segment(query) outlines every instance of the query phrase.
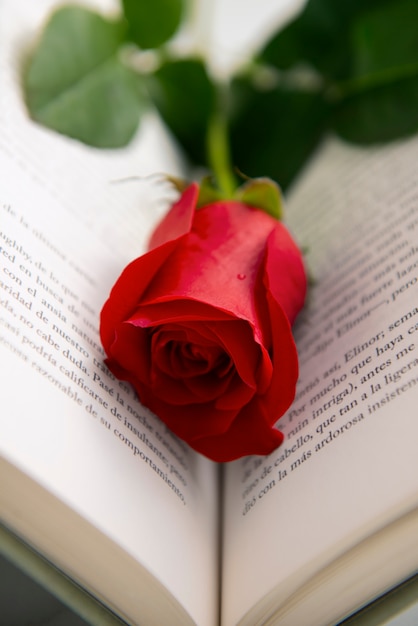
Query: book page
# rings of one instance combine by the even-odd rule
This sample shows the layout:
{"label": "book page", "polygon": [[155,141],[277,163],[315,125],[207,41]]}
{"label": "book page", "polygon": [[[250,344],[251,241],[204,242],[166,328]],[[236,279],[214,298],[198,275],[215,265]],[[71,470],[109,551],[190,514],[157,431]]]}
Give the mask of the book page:
{"label": "book page", "polygon": [[[284,602],[304,581],[351,546],[416,506],[418,493],[417,421],[418,387],[418,142],[416,138],[379,148],[362,148],[345,145],[335,139],[329,139],[312,161],[288,199],[287,217],[301,245],[307,248],[307,265],[314,281],[305,308],[294,329],[300,358],[300,375],[295,402],[278,424],[285,434],[284,444],[267,458],[247,457],[226,468],[223,600],[224,625],[236,624],[264,594],[277,587],[279,602]],[[396,561],[391,565],[396,573]]]}
{"label": "book page", "polygon": [[[122,177],[147,176],[156,172],[180,173],[179,160],[158,120],[149,114],[132,145],[121,151],[94,150],[40,127],[28,119],[19,88],[21,44],[30,40],[47,14],[52,2],[9,2],[1,8],[0,204],[0,360],[2,387],[1,456],[56,497],[141,563],[170,591],[197,623],[210,626],[217,622],[217,467],[174,437],[151,413],[141,406],[130,387],[114,378],[105,366],[98,333],[98,315],[112,285],[126,263],[143,252],[146,236],[166,207],[170,192],[153,179],[121,182]],[[40,506],[29,512],[23,503],[16,502],[18,523],[41,524],[45,535],[54,522]],[[110,567],[109,579],[115,587],[132,585],[132,581],[113,581]],[[2,511],[7,524],[13,512]],[[84,548],[80,537],[80,559]]]}

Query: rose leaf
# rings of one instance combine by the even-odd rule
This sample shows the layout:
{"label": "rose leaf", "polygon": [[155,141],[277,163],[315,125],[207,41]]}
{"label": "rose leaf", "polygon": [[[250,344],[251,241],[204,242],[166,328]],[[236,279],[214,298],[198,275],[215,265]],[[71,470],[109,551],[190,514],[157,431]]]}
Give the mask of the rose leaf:
{"label": "rose leaf", "polygon": [[157,48],[170,39],[174,34],[180,25],[183,13],[183,0],[146,0],[122,0],[123,7],[125,16],[129,24],[129,34],[133,41],[143,49]]}
{"label": "rose leaf", "polygon": [[246,77],[234,80],[231,86],[233,103],[230,127],[231,137],[232,159],[235,166],[251,178],[268,177],[278,182],[282,189],[286,189],[317,145],[322,136],[328,119],[329,109],[320,92],[289,88],[279,85],[267,90],[259,89]]}
{"label": "rose leaf", "polygon": [[417,35],[418,7],[416,0],[398,0],[387,5],[368,12],[360,16],[353,25],[351,38],[353,50],[353,68],[352,73],[353,77],[370,76],[382,72],[400,70],[409,65],[418,63],[418,39]]}
{"label": "rose leaf", "polygon": [[373,8],[393,4],[393,0],[333,0],[308,0],[302,11],[287,25],[283,29],[272,36],[271,40],[266,43],[260,54],[260,60],[282,70],[301,65],[308,65],[316,69],[326,81],[346,78],[350,70],[351,60],[350,40],[352,24],[366,11]]}
{"label": "rose leaf", "polygon": [[138,125],[141,107],[144,103],[144,98],[140,93],[137,76],[120,61],[118,54],[125,37],[125,28],[122,22],[109,21],[89,10],[73,6],[65,6],[52,14],[43,32],[39,43],[28,63],[24,77],[24,87],[28,109],[33,119],[48,127],[93,146],[103,148],[124,146],[131,139]]}
{"label": "rose leaf", "polygon": [[345,98],[336,111],[333,122],[333,128],[345,140],[362,144],[380,143],[397,139],[418,132],[418,70],[416,75],[393,81],[388,85],[376,86]]}
{"label": "rose leaf", "polygon": [[416,33],[416,26],[418,22],[418,4],[413,0],[403,0],[365,14],[354,24],[352,34],[352,71],[350,79],[334,86],[337,101],[334,128],[346,139],[363,143],[387,141],[411,134],[418,131],[418,39]]}
{"label": "rose leaf", "polygon": [[204,63],[198,59],[185,59],[183,60],[169,61],[164,64],[152,75],[148,77],[148,88],[152,99],[164,121],[182,146],[188,156],[193,162],[201,165],[206,163],[206,136],[210,118],[213,112],[215,99],[215,88],[208,75]]}

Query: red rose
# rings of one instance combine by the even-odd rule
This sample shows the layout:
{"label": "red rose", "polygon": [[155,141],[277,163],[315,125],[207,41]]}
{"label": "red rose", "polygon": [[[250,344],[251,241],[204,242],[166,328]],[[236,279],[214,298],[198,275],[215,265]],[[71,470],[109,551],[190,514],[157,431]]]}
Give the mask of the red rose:
{"label": "red rose", "polygon": [[198,451],[216,461],[228,461],[249,454],[268,454],[281,443],[283,436],[273,425],[293,401],[298,373],[297,354],[290,326],[304,303],[306,280],[301,254],[283,224],[263,211],[237,201],[218,201],[196,210],[199,187],[193,183],[183,194],[154,232],[148,252],[128,265],[115,284],[101,314],[101,338],[108,357],[107,364],[117,377],[129,381],[135,388],[142,403],[148,407],[175,433]]}

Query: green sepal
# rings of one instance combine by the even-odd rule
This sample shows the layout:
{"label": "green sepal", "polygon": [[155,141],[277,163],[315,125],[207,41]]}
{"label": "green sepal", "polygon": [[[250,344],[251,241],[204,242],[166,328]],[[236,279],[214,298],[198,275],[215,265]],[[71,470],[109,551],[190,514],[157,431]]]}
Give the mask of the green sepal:
{"label": "green sepal", "polygon": [[[199,192],[196,207],[198,209],[218,201],[227,199],[225,195],[220,190],[216,188],[213,177],[207,176],[202,179],[199,183]],[[190,186],[191,181],[170,175],[165,175],[163,179],[169,183],[181,194]]]}
{"label": "green sepal", "polygon": [[235,198],[241,202],[258,208],[264,211],[276,219],[281,220],[283,216],[283,207],[281,190],[278,184],[270,178],[264,177],[259,178],[250,179],[241,186],[236,192]]}
{"label": "green sepal", "polygon": [[200,208],[211,203],[226,199],[224,194],[218,189],[214,186],[214,182],[212,177],[204,177],[200,183],[199,188],[199,194],[197,202],[197,208]]}
{"label": "green sepal", "polygon": [[187,188],[190,184],[189,180],[166,174],[168,175],[164,175],[164,179],[172,185],[173,185],[176,190],[180,193],[182,194]]}

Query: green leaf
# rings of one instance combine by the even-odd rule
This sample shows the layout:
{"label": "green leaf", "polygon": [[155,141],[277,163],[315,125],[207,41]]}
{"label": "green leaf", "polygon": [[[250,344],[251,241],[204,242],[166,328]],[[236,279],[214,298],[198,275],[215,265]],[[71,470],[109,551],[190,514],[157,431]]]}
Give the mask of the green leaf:
{"label": "green leaf", "polygon": [[285,70],[305,61],[307,50],[303,33],[303,17],[298,17],[287,25],[281,30],[274,34],[273,38],[268,42],[258,56],[259,62],[271,65],[281,70]]}
{"label": "green leaf", "polygon": [[259,208],[278,220],[283,218],[282,197],[280,187],[271,179],[263,177],[264,178],[250,179],[237,190],[236,198],[241,202]]}
{"label": "green leaf", "polygon": [[350,74],[351,58],[351,49],[350,40],[352,23],[361,15],[372,8],[384,6],[390,4],[394,0],[309,0],[301,14],[294,19],[291,23],[273,37],[265,46],[260,55],[261,61],[272,65],[280,69],[285,69],[300,64],[307,64],[315,68],[326,79],[346,78]]}
{"label": "green leaf", "polygon": [[414,0],[398,0],[393,3],[362,15],[353,25],[352,33],[353,59],[352,77],[358,77],[370,76],[393,70],[399,70],[418,63],[418,3]]}
{"label": "green leaf", "polygon": [[140,0],[122,0],[123,7],[125,15],[130,27],[130,35],[135,43],[137,43],[142,49],[156,48],[160,46],[171,38],[178,28],[181,22],[183,11],[183,0]]}
{"label": "green leaf", "polygon": [[[324,101],[328,105],[329,125],[345,139],[359,143],[383,142],[416,132],[418,125],[418,38],[416,34],[418,19],[418,2],[412,0],[309,0],[303,12],[290,24],[267,44],[260,56],[262,62],[271,64],[282,71],[308,65],[316,69],[324,86]],[[283,83],[289,82],[289,76],[280,77]],[[287,114],[291,117],[293,112],[289,110]],[[308,112],[309,117],[316,114]],[[302,121],[301,130],[306,123]],[[306,122],[313,129],[310,122]]]}
{"label": "green leaf", "polygon": [[321,93],[296,90],[279,86],[267,91],[258,90],[247,78],[235,79],[232,85],[233,100],[237,103],[231,119],[231,134],[232,160],[235,166],[251,178],[268,177],[279,182],[281,189],[287,188],[319,142],[328,119],[329,109]]}
{"label": "green leaf", "polygon": [[386,142],[410,135],[418,132],[418,70],[415,76],[397,79],[387,85],[375,86],[364,91],[346,97],[336,110],[332,124],[335,131],[342,137],[348,141],[365,144]]}
{"label": "green leaf", "polygon": [[132,138],[139,121],[141,99],[136,75],[122,64],[117,55],[125,35],[123,23],[110,21],[82,7],[66,6],[56,11],[51,17],[45,28],[38,46],[29,62],[24,78],[24,86],[28,108],[33,119],[52,129],[97,147],[122,147]]}
{"label": "green leaf", "polygon": [[388,141],[414,133],[418,130],[418,39],[417,35],[418,13],[418,5],[415,0],[404,0],[362,15],[353,26],[352,37],[353,54],[352,77],[347,81],[334,85],[334,92],[341,101],[337,100],[334,127],[339,134],[348,140],[364,143]]}
{"label": "green leaf", "polygon": [[208,76],[203,61],[196,59],[185,59],[187,60],[170,61],[161,66],[148,80],[149,91],[153,100],[163,119],[188,155],[191,160],[198,164],[206,164],[206,136],[209,120],[213,112],[215,103],[215,88]]}

